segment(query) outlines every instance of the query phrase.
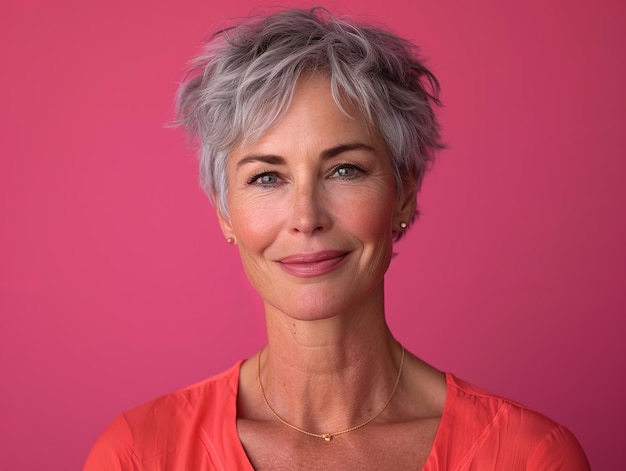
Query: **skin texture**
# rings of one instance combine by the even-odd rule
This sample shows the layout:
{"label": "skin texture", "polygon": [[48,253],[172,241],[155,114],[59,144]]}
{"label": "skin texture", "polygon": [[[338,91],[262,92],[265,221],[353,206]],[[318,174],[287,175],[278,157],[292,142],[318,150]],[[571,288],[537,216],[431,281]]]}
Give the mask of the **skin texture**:
{"label": "skin texture", "polygon": [[[410,221],[415,209],[415,186],[409,178],[399,199],[387,147],[354,111],[351,118],[342,113],[333,101],[328,80],[319,74],[303,78],[284,117],[256,141],[239,147],[230,156],[228,166],[230,220],[217,213],[225,237],[234,239],[249,279],[264,301],[268,332],[268,345],[262,353],[261,376],[268,399],[276,411],[290,423],[315,433],[335,432],[362,423],[378,412],[390,394],[399,367],[400,347],[390,334],[384,319],[384,275],[391,261],[394,233],[403,221]],[[376,469],[396,469],[403,464],[415,465],[425,460],[435,435],[445,396],[444,376],[408,353],[402,380],[392,403],[378,419],[360,430],[336,437],[328,444],[292,430],[276,421],[263,404],[256,380],[257,357],[242,365],[238,403],[238,430],[244,447],[256,469],[310,469],[311,460],[329,466],[349,462],[357,469],[377,463]],[[268,448],[267,434],[275,438]]]}
{"label": "skin texture", "polygon": [[[338,109],[332,100],[328,86],[323,78],[309,78],[299,88],[289,111],[282,121],[253,144],[239,149],[231,155],[228,167],[229,188],[228,200],[231,211],[231,224],[221,219],[225,232],[237,242],[248,277],[268,306],[300,320],[312,320],[328,318],[355,308],[360,301],[379,288],[391,257],[393,226],[399,227],[401,216],[401,202],[397,200],[390,160],[385,147],[360,120],[350,120]],[[346,254],[338,269],[322,277],[295,277],[285,273],[285,264],[278,262],[286,257],[317,253],[328,249]],[[341,152],[343,145],[355,148]]]}

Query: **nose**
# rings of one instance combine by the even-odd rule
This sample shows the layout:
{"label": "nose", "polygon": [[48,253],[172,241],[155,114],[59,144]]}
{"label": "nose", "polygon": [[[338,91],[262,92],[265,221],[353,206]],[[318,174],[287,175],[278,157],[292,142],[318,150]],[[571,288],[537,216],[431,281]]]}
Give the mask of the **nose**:
{"label": "nose", "polygon": [[314,183],[304,183],[297,185],[293,188],[291,218],[291,226],[293,231],[309,235],[320,231],[327,230],[331,225],[331,221],[324,192],[319,186]]}

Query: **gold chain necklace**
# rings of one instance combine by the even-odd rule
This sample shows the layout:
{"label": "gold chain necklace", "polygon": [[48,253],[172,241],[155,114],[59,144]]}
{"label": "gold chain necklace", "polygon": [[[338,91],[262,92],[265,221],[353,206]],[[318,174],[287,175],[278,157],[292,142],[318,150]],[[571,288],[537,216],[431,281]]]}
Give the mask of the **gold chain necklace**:
{"label": "gold chain necklace", "polygon": [[257,378],[260,390],[264,401],[269,410],[278,421],[290,428],[307,435],[318,438],[323,438],[326,442],[330,442],[334,436],[343,434],[357,430],[367,425],[376,419],[385,410],[392,400],[397,390],[401,377],[405,355],[405,350],[403,346],[402,347],[400,364],[395,383],[391,393],[389,397],[379,412],[365,422],[353,427],[343,430],[335,432],[319,434],[310,432],[291,424],[281,417],[271,406],[265,394],[264,388],[261,381],[261,353],[258,354],[258,359]]}

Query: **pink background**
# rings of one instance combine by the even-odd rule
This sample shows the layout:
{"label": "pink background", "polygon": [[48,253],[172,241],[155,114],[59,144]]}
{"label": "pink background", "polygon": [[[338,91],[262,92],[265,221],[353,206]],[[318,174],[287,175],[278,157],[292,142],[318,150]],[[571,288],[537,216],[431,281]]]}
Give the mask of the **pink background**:
{"label": "pink background", "polygon": [[[98,433],[118,412],[213,374],[250,355],[265,342],[261,306],[245,279],[236,251],[222,240],[211,206],[198,188],[196,163],[181,131],[163,127],[173,114],[173,96],[184,66],[212,25],[220,19],[249,13],[257,1],[189,1],[168,2],[107,0],[1,1],[0,6],[0,313],[0,470],[78,470]],[[388,276],[388,317],[395,334],[409,349],[440,368],[540,410],[574,430],[596,469],[617,469],[623,461],[626,385],[624,316],[626,312],[625,135],[626,3],[620,0],[480,1],[325,1],[335,13],[364,13],[420,44],[443,87],[445,137],[450,146],[427,177],[420,202],[423,217],[401,244]],[[293,2],[286,5],[309,6],[309,2]]]}

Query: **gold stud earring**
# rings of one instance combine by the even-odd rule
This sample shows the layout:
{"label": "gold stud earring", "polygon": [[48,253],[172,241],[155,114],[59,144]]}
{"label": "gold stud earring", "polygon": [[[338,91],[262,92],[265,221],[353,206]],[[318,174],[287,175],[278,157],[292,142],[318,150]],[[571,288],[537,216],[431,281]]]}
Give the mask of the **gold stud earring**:
{"label": "gold stud earring", "polygon": [[399,224],[401,228],[402,230],[403,228],[403,230],[407,228],[408,226],[406,222],[400,222],[400,224]]}
{"label": "gold stud earring", "polygon": [[228,237],[226,240],[228,244],[234,244],[234,238],[232,237]]}

